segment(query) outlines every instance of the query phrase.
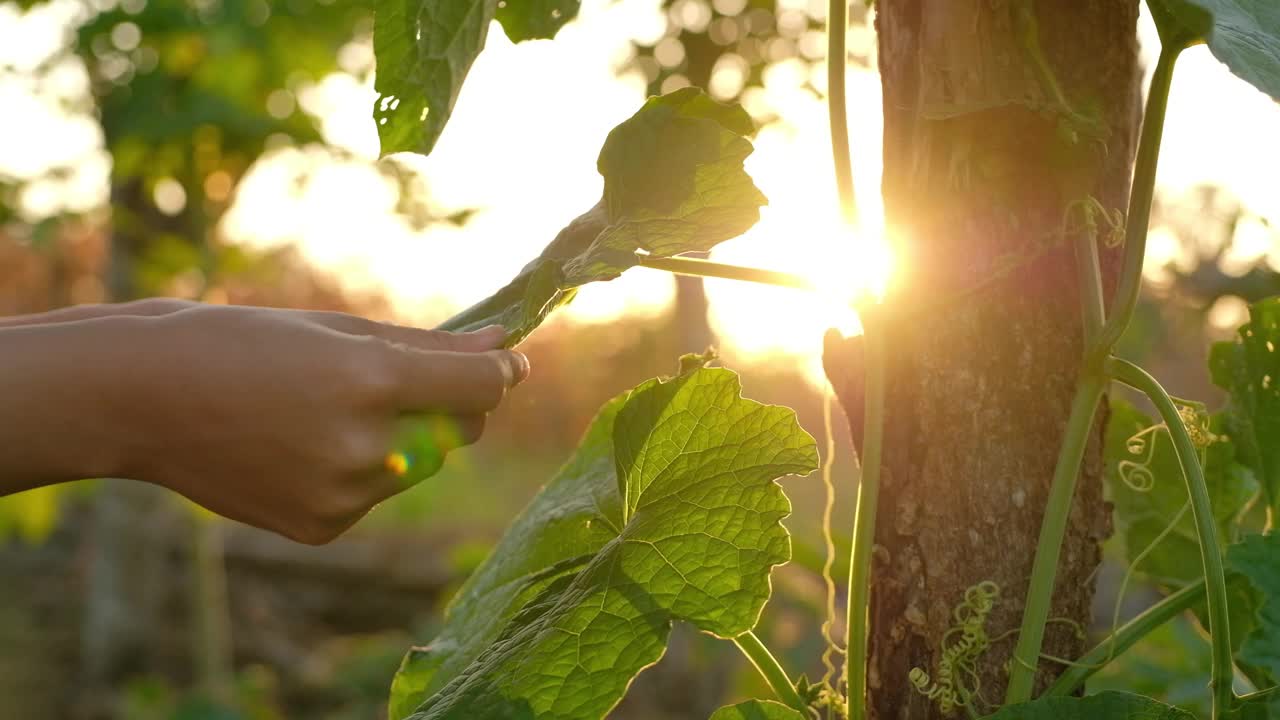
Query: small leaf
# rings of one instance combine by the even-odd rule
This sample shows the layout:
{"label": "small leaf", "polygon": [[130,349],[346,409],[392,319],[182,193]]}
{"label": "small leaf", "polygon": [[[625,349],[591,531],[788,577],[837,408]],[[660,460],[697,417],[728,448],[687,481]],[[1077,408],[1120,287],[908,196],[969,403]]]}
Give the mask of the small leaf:
{"label": "small leaf", "polygon": [[784,705],[771,701],[752,700],[746,702],[720,708],[708,720],[808,720],[800,712]]}
{"label": "small leaf", "polygon": [[789,409],[743,400],[737,375],[724,369],[696,368],[668,381],[649,381],[607,403],[589,429],[578,451],[512,525],[491,556],[465,584],[448,610],[443,631],[428,647],[412,651],[397,677],[391,705],[396,720],[415,705],[414,720],[503,720],[514,717],[559,720],[602,717],[619,701],[634,675],[662,657],[671,621],[682,620],[720,637],[733,637],[753,627],[770,593],[769,570],[790,558],[789,536],[780,523],[791,505],[774,479],[789,473],[810,473],[817,465],[816,445]]}
{"label": "small leaf", "polygon": [[1215,343],[1211,349],[1209,363],[1213,382],[1230,393],[1230,406],[1225,419],[1225,431],[1235,445],[1240,461],[1250,467],[1260,481],[1269,505],[1273,512],[1280,511],[1280,299],[1274,298],[1255,303],[1250,309],[1251,321],[1239,328],[1237,341]]}
{"label": "small leaf", "polygon": [[1006,707],[989,716],[988,720],[1196,720],[1191,713],[1161,703],[1151,698],[1127,693],[1108,691],[1082,698],[1068,697],[1044,697],[1032,702]]}
{"label": "small leaf", "polygon": [[432,150],[453,109],[468,71],[484,46],[489,26],[497,10],[498,0],[376,0],[374,42],[377,70],[374,89],[380,94],[373,108],[383,155],[405,151],[427,154]]}
{"label": "small leaf", "polygon": [[1272,0],[1148,0],[1163,42],[1183,46],[1205,41],[1212,54],[1234,73],[1274,99],[1280,100],[1280,4]]}
{"label": "small leaf", "polygon": [[552,39],[558,30],[577,15],[580,5],[579,0],[506,0],[499,3],[496,17],[510,40],[516,42],[534,39]]}
{"label": "small leaf", "polygon": [[535,329],[552,311],[568,302],[577,286],[612,279],[638,263],[637,250],[661,257],[706,250],[749,229],[759,219],[759,207],[767,202],[743,168],[743,161],[754,150],[745,136],[753,130],[750,118],[739,106],[717,103],[696,88],[687,88],[648,100],[637,113],[610,132],[596,164],[605,181],[604,196],[597,205],[564,228],[544,251],[500,291],[442,324],[441,329],[459,331],[499,323],[508,329],[507,346],[514,346]]}

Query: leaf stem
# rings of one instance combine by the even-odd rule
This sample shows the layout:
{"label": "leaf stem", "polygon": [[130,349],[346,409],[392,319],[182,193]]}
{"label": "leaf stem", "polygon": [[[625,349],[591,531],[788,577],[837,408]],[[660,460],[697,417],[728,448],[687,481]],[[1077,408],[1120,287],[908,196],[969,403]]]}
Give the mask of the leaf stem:
{"label": "leaf stem", "polygon": [[1070,695],[1083,685],[1090,677],[1141,639],[1180,613],[1199,602],[1205,597],[1206,584],[1201,581],[1187,586],[1164,598],[1102,640],[1096,646],[1067,668],[1045,692],[1046,695]]}
{"label": "leaf stem", "polygon": [[675,274],[726,279],[772,285],[812,291],[817,289],[813,283],[801,276],[788,273],[721,263],[695,258],[673,257],[658,257],[637,254],[640,266],[670,272]]}
{"label": "leaf stem", "polygon": [[1099,358],[1109,353],[1128,325],[1138,300],[1157,166],[1174,66],[1183,46],[1165,43],[1162,47],[1153,75],[1147,98],[1126,218],[1125,247],[1119,283],[1112,305],[1112,311],[1097,340],[1093,350]]}
{"label": "leaf stem", "polygon": [[870,573],[874,542],[884,427],[885,369],[885,343],[883,327],[876,316],[864,318],[866,348],[865,353],[866,393],[865,397],[862,469],[857,495],[851,556],[847,607],[846,680],[850,720],[861,720],[866,717],[866,688],[869,621]]}
{"label": "leaf stem", "polygon": [[1145,394],[1155,406],[1171,436],[1187,487],[1200,548],[1204,576],[1206,581],[1209,629],[1211,635],[1212,659],[1210,684],[1213,700],[1213,719],[1220,718],[1231,707],[1233,670],[1224,564],[1217,536],[1210,499],[1196,449],[1174,403],[1156,379],[1135,364],[1119,358],[1110,358],[1106,365],[1107,372],[1117,380]]}
{"label": "leaf stem", "polygon": [[775,656],[751,630],[734,638],[733,642],[759,672],[778,698],[789,706],[802,713],[807,713],[807,706],[798,693],[792,681]]}
{"label": "leaf stem", "polygon": [[1084,452],[1105,382],[1103,375],[1096,367],[1086,367],[1082,372],[1072,404],[1063,442],[1056,465],[1038,541],[1018,641],[1014,651],[1009,683],[1006,694],[1006,705],[1030,701],[1046,623],[1049,613],[1063,538]]}

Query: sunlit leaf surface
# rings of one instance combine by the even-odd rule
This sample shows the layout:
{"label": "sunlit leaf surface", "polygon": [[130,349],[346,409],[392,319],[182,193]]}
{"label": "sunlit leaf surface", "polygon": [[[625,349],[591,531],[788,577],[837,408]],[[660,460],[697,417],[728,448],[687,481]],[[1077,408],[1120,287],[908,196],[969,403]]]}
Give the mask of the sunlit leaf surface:
{"label": "sunlit leaf surface", "polygon": [[534,330],[553,310],[569,301],[577,287],[590,282],[612,279],[638,263],[637,250],[661,257],[706,250],[747,230],[759,219],[759,207],[767,202],[742,166],[753,147],[745,136],[753,130],[751,120],[739,106],[716,103],[698,89],[689,88],[649,99],[637,113],[614,129],[607,138],[596,163],[605,183],[602,201],[570,224],[503,289],[441,325],[441,329],[463,331],[499,323],[508,329],[507,346],[513,346]]}
{"label": "sunlit leaf surface", "polygon": [[770,593],[769,570],[790,558],[789,536],[779,522],[791,509],[775,479],[786,474],[811,472],[818,462],[814,440],[799,426],[792,410],[742,399],[737,374],[692,363],[674,379],[649,381],[607,403],[591,426],[576,454],[513,523],[491,556],[463,586],[448,612],[443,631],[429,646],[410,651],[395,681],[391,701],[391,718],[478,720],[600,718],[619,701],[634,675],[662,657],[671,621],[682,620],[716,636],[733,637],[753,627]]}

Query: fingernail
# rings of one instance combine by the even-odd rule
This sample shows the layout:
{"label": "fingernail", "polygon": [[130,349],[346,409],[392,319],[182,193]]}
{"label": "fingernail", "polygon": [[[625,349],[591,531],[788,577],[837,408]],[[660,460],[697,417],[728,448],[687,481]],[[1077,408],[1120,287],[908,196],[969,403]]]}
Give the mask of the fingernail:
{"label": "fingernail", "polygon": [[528,378],[531,369],[528,358],[522,353],[515,351],[509,351],[511,356],[512,364],[512,368],[514,376],[512,386],[519,384]]}

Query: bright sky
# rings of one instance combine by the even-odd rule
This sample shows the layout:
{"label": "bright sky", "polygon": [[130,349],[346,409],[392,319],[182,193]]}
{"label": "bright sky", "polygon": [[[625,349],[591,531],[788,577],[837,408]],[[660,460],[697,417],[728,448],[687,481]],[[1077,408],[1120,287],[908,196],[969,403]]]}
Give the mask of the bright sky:
{"label": "bright sky", "polygon": [[[294,149],[267,158],[246,178],[224,228],[230,236],[257,244],[299,242],[306,255],[357,288],[384,287],[407,317],[431,323],[487,294],[510,278],[572,217],[593,205],[602,188],[594,160],[607,132],[643,102],[644,83],[638,75],[619,77],[613,70],[628,58],[630,38],[654,40],[664,32],[658,0],[585,0],[578,20],[563,28],[556,40],[511,44],[494,24],[485,50],[471,71],[449,126],[430,158],[404,157],[424,174],[434,207],[443,212],[480,209],[464,227],[413,232],[391,214],[396,190],[363,163],[334,163]],[[714,259],[846,280],[851,269],[868,284],[880,283],[889,261],[875,249],[882,225],[879,202],[880,145],[879,77],[850,67],[849,92],[856,178],[867,242],[850,242],[837,224],[825,105],[802,88],[808,71],[796,61],[784,61],[767,71],[764,91],[748,100],[772,107],[784,121],[761,130],[747,167],[771,201],[756,229],[717,248]],[[1203,182],[1224,186],[1255,212],[1280,222],[1280,196],[1269,176],[1280,163],[1280,107],[1229,73],[1201,47],[1184,53],[1175,78],[1159,176],[1161,190],[1176,193]],[[10,3],[0,9],[0,176],[33,178],[51,161],[84,156],[69,180],[33,186],[24,199],[35,215],[98,204],[105,198],[106,164],[95,124],[57,109],[60,102],[85,90],[84,72],[72,63],[59,69],[53,92],[40,96],[4,66],[24,67],[56,46],[74,0],[56,0],[54,7],[21,16]],[[815,371],[823,330],[833,325],[854,331],[857,321],[832,298],[722,281],[707,281],[713,327],[732,352],[786,354]],[[302,96],[303,107],[322,117],[326,138],[370,160],[376,156],[377,135],[370,111],[375,95],[368,79],[337,73]],[[609,321],[622,312],[659,313],[674,294],[670,276],[639,268],[612,282],[588,287],[567,311],[578,322]],[[1154,64],[1155,30],[1144,16],[1142,31],[1148,68]],[[1239,252],[1255,257],[1272,250],[1267,232]],[[369,49],[357,43],[346,51],[348,66],[357,70]],[[1168,242],[1152,241],[1153,260],[1168,260],[1173,250]],[[313,176],[300,194],[287,182],[304,168]],[[871,41],[865,29],[852,32],[851,44]],[[808,0],[787,0],[801,10]]]}

